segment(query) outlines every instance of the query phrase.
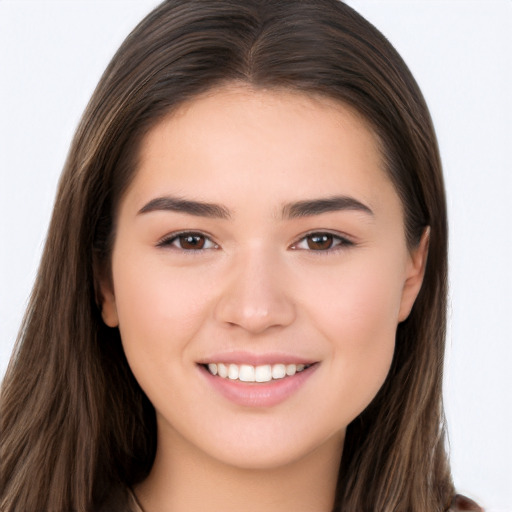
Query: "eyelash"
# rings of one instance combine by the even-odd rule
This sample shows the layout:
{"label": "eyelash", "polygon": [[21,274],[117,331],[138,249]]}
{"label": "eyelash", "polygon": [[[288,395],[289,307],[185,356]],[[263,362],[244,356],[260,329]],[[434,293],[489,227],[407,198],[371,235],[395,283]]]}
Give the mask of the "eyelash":
{"label": "eyelash", "polygon": [[[326,254],[346,249],[356,244],[344,236],[327,231],[314,231],[303,236],[289,248],[293,250],[302,250],[310,252]],[[319,238],[322,237],[330,237],[330,243],[329,247],[322,249],[313,249],[310,247],[299,247],[299,245],[304,243],[306,244],[314,238]]]}
{"label": "eyelash", "polygon": [[[219,247],[211,238],[203,233],[199,232],[191,231],[182,231],[184,232],[173,233],[165,237],[157,243],[157,247],[161,247],[165,248],[169,247],[186,252],[197,252],[214,249],[218,249]],[[212,244],[208,247],[192,248],[188,248],[180,247],[174,243],[183,239],[187,237],[191,238],[194,237],[200,238],[205,240],[205,244]]]}
{"label": "eyelash", "polygon": [[[289,247],[293,250],[301,250],[318,253],[330,253],[348,248],[355,245],[352,241],[343,236],[326,231],[317,231],[308,233],[295,242]],[[200,252],[219,248],[219,245],[214,242],[210,237],[201,232],[189,231],[182,231],[184,232],[173,233],[159,241],[156,247],[168,247],[187,252]],[[196,248],[187,248],[177,245],[176,242],[183,243],[180,239],[184,239],[188,237],[190,239],[194,237],[202,239],[205,242],[203,246]],[[328,237],[329,246],[325,248],[320,248],[314,249],[310,247],[308,242],[315,238],[320,238],[322,237]],[[299,244],[308,244],[308,247],[299,247]]]}

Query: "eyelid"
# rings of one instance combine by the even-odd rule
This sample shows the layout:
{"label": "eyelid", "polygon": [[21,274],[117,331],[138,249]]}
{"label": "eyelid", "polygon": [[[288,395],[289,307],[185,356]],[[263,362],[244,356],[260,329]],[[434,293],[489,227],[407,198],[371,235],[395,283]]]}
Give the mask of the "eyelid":
{"label": "eyelid", "polygon": [[[288,247],[293,250],[298,250],[319,253],[327,253],[345,249],[357,244],[346,235],[335,231],[316,229],[303,234]],[[161,238],[155,245],[160,248],[167,248],[190,253],[205,251],[220,248],[219,244],[215,242],[211,235],[202,231],[196,230],[182,230],[170,233]],[[321,249],[299,248],[298,245],[314,235],[331,235],[336,242],[333,246],[326,249]],[[178,238],[186,235],[203,237],[212,245],[209,247],[204,247],[197,249],[186,249],[173,245]]]}
{"label": "eyelid", "polygon": [[[189,253],[205,251],[214,249],[218,249],[220,246],[214,240],[212,236],[202,231],[196,230],[182,230],[170,233],[161,238],[155,245],[160,248],[174,249],[178,251],[187,252]],[[198,236],[203,237],[212,244],[212,247],[205,247],[197,249],[187,249],[178,247],[172,244],[181,236],[186,236],[184,235],[194,236]]]}
{"label": "eyelid", "polygon": [[[336,231],[316,229],[308,232],[300,236],[290,247],[290,249],[318,253],[328,253],[349,248],[354,246],[357,244],[351,238],[344,234]],[[318,249],[316,250],[308,248],[297,248],[298,244],[307,240],[308,237],[311,237],[315,235],[329,235],[339,242],[327,249]]]}

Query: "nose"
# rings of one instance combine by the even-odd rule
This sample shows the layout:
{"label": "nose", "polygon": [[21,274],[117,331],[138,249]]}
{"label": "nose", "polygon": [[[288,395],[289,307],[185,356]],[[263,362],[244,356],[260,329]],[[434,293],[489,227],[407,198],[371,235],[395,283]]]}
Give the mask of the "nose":
{"label": "nose", "polygon": [[290,290],[286,280],[286,276],[279,264],[278,258],[263,254],[264,250],[248,250],[237,258],[230,270],[229,275],[216,306],[215,316],[218,321],[233,326],[237,326],[252,334],[261,334],[272,328],[285,327],[289,325],[294,321],[296,313],[294,304],[290,296]]}

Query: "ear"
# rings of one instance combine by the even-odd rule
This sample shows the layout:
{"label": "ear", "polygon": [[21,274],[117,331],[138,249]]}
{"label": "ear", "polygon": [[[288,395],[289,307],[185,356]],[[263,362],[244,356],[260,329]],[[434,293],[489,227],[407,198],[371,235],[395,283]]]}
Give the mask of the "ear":
{"label": "ear", "polygon": [[112,279],[109,272],[106,272],[104,268],[95,261],[94,266],[94,282],[96,303],[100,309],[103,320],[106,325],[110,327],[117,327],[119,323],[113,286]]}
{"label": "ear", "polygon": [[421,288],[425,272],[430,236],[430,228],[428,225],[423,232],[418,246],[411,251],[408,266],[405,283],[403,288],[398,319],[400,323],[408,318],[418,294]]}

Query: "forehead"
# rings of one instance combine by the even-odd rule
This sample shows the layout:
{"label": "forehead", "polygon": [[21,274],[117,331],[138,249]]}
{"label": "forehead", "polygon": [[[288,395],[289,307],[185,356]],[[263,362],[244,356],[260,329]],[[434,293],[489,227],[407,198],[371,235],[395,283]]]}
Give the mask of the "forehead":
{"label": "forehead", "polygon": [[[197,137],[206,133],[210,138],[217,133],[220,138],[226,134],[226,129],[242,129],[240,137],[246,135],[248,131],[257,129],[263,140],[265,135],[284,135],[292,132],[294,136],[305,136],[313,142],[312,135],[323,129],[323,135],[334,128],[337,132],[337,142],[342,134],[340,130],[345,130],[344,137],[351,135],[360,137],[364,142],[378,150],[380,146],[380,140],[365,118],[352,106],[323,95],[282,88],[263,89],[236,83],[212,89],[182,104],[158,123],[143,140],[142,149],[143,156],[155,150],[153,143],[157,141],[159,133],[190,135],[191,129]],[[253,139],[257,134],[253,131],[250,135],[253,142],[258,142],[261,138]],[[306,132],[303,130],[309,122]]]}
{"label": "forehead", "polygon": [[137,174],[132,185],[139,197],[159,193],[194,195],[199,199],[206,194],[208,200],[222,201],[256,193],[278,202],[307,199],[313,196],[325,196],[332,192],[356,194],[367,203],[379,202],[379,192],[392,186],[385,171],[378,138],[368,124],[353,108],[329,98],[287,90],[254,89],[247,86],[230,86],[208,92],[181,106],[158,123],[142,141]]}

